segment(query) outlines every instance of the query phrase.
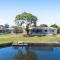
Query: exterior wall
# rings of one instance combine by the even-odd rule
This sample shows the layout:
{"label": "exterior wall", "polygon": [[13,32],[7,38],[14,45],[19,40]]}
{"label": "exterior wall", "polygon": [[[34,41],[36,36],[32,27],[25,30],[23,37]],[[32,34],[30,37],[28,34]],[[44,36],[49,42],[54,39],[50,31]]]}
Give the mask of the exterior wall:
{"label": "exterior wall", "polygon": [[34,36],[45,35],[48,33],[44,32],[43,28],[42,30],[41,28],[42,32],[36,32],[34,31],[33,33],[31,29],[29,34]]}
{"label": "exterior wall", "polygon": [[[54,29],[50,28],[41,28],[42,32],[36,32],[31,30],[35,30],[36,29],[31,29],[29,34],[35,36],[46,35],[58,34],[57,33],[57,29],[53,28]],[[37,30],[39,30],[38,28]]]}
{"label": "exterior wall", "polygon": [[6,26],[0,25],[0,34],[2,34],[13,33],[14,29],[15,28],[10,28],[12,27],[8,28],[4,27]]}
{"label": "exterior wall", "polygon": [[7,28],[9,29],[5,28],[4,29],[0,29],[0,34],[4,34],[13,33],[13,29]]}

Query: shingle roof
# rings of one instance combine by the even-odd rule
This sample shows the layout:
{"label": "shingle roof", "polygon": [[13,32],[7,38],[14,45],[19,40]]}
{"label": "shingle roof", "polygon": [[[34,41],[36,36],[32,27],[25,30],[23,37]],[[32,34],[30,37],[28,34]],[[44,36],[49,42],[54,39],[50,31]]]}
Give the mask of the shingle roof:
{"label": "shingle roof", "polygon": [[28,29],[56,29],[58,28],[48,27],[42,27],[36,26],[38,27],[31,27]]}

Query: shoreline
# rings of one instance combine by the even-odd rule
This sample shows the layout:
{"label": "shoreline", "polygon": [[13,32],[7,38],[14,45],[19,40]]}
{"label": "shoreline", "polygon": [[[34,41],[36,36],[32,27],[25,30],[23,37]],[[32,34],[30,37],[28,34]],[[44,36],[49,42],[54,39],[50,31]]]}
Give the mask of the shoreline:
{"label": "shoreline", "polygon": [[38,42],[40,43],[32,42],[34,43],[26,42],[9,42],[7,43],[0,43],[0,47],[11,46],[29,46],[27,47],[31,46],[31,47],[35,46],[39,47],[43,46],[46,47],[44,46],[54,47],[52,46],[56,47],[60,47],[60,42]]}
{"label": "shoreline", "polygon": [[13,44],[11,45],[16,46],[60,46],[60,42],[43,42],[35,43],[37,42],[32,43],[28,42],[13,42]]}
{"label": "shoreline", "polygon": [[12,42],[7,42],[9,43],[0,43],[0,47],[11,46],[12,44]]}

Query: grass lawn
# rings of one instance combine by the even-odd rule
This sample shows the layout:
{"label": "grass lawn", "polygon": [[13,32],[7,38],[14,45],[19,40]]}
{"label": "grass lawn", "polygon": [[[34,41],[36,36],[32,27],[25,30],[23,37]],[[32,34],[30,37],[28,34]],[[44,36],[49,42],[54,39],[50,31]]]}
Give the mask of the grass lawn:
{"label": "grass lawn", "polygon": [[[60,42],[60,35],[56,35],[44,36],[40,37],[36,36],[32,37],[24,37],[19,35],[11,34],[4,34],[0,35],[0,37],[3,37],[1,38],[0,39],[0,43],[4,43],[17,41],[18,41],[31,42]],[[5,37],[7,38],[2,38]]]}

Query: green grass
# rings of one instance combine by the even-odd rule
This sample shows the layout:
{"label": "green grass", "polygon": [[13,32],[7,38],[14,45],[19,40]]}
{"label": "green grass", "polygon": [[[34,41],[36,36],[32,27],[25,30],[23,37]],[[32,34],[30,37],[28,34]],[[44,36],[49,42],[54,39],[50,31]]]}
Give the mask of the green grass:
{"label": "green grass", "polygon": [[0,36],[6,36],[11,35],[13,34],[0,34]]}
{"label": "green grass", "polygon": [[[1,37],[5,36],[3,37],[8,37],[10,38],[0,38],[0,43],[12,42],[17,41],[18,41],[31,42],[60,42],[60,35],[55,35],[47,36],[37,37],[39,36],[31,37],[23,37],[15,35],[9,34],[11,35],[8,34],[4,35],[0,35],[0,37],[3,36]],[[13,37],[11,37],[11,36],[12,36]],[[16,36],[17,36],[17,37],[16,38]],[[10,36],[10,37],[9,37],[9,36]]]}

